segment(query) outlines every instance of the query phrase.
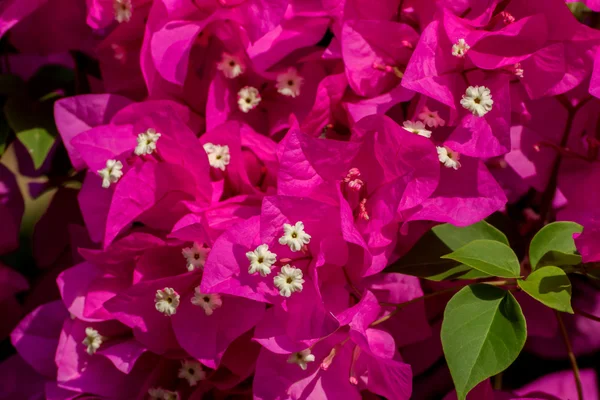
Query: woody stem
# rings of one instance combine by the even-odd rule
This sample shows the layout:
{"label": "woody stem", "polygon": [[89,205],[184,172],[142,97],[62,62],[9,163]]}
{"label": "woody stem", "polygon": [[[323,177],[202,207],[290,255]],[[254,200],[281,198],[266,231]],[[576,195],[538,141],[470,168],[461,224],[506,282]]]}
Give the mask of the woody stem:
{"label": "woody stem", "polygon": [[583,400],[583,392],[581,380],[578,366],[577,361],[572,348],[565,325],[559,312],[555,310],[555,313],[560,329],[567,351],[573,372],[577,390],[579,400]]}

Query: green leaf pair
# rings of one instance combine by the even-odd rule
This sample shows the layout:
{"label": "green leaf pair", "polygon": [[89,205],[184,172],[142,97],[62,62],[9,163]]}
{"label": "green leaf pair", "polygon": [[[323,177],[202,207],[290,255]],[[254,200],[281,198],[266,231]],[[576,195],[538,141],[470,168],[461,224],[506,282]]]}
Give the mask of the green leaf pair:
{"label": "green leaf pair", "polygon": [[397,272],[436,281],[455,279],[474,279],[490,277],[490,275],[458,261],[448,258],[443,258],[447,253],[457,250],[475,240],[480,239],[491,240],[508,245],[508,240],[503,233],[485,221],[481,221],[475,224],[465,227],[457,227],[450,224],[444,224],[436,226],[429,232],[402,258],[387,269],[391,272]]}
{"label": "green leaf pair", "polygon": [[[462,289],[450,301],[445,310],[441,336],[444,351],[459,400],[465,399],[469,391],[482,381],[504,370],[515,360],[523,347],[527,336],[526,323],[519,304],[510,292],[489,284],[473,284]],[[531,241],[529,256],[533,272],[525,279],[521,279],[521,270],[518,258],[506,241],[499,236],[492,238],[478,234],[474,236],[465,233],[473,233],[472,228],[458,234],[456,229],[441,224],[437,232],[454,251],[440,258],[458,262],[465,268],[490,276],[514,279],[519,288],[542,304],[562,312],[574,313],[571,304],[571,283],[565,271],[561,267],[579,264],[582,258],[577,254],[572,234],[582,231],[581,225],[570,222],[558,222],[545,226]],[[461,238],[471,238],[467,244]]]}

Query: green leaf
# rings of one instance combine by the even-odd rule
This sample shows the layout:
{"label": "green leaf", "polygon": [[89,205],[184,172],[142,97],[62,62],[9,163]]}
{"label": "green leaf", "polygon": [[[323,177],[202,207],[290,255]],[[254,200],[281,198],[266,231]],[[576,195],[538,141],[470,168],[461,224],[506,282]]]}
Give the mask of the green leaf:
{"label": "green leaf", "polygon": [[571,283],[566,273],[560,268],[553,266],[546,266],[536,270],[528,276],[526,280],[518,280],[519,287],[532,297],[545,305],[556,310],[573,314],[573,310],[571,304],[571,296],[572,290]]}
{"label": "green leaf", "polygon": [[494,240],[509,245],[508,239],[506,237],[503,233],[485,221],[481,221],[466,227],[457,227],[450,224],[443,224],[433,227],[432,230],[441,241],[454,251],[467,244],[475,240],[482,239]]}
{"label": "green leaf", "polygon": [[506,237],[503,233],[485,221],[481,221],[466,227],[457,227],[450,224],[442,224],[434,227],[431,231],[424,235],[410,251],[397,262],[391,265],[388,270],[392,272],[398,272],[435,281],[451,279],[475,279],[491,276],[483,272],[475,270],[468,266],[449,259],[440,259],[444,255],[476,239],[485,239],[496,240],[503,243],[508,244]]}
{"label": "green leaf", "polygon": [[43,103],[34,102],[25,97],[12,97],[7,100],[4,109],[5,115],[10,126],[15,132],[18,140],[26,147],[33,161],[35,169],[38,169],[44,162],[50,150],[54,144],[57,133],[53,118],[53,105],[51,102]]}
{"label": "green leaf", "polygon": [[532,270],[534,270],[545,265],[563,266],[564,265],[575,265],[581,262],[581,258],[575,254],[576,250],[572,234],[582,232],[583,227],[577,223],[564,221],[562,222],[554,222],[543,227],[534,237],[531,242],[529,252],[529,257]]}
{"label": "green leaf", "polygon": [[516,278],[520,276],[520,265],[517,257],[510,247],[505,244],[491,240],[475,240],[462,247],[454,252],[444,256],[441,258],[455,260],[487,274],[494,276],[509,278]]}
{"label": "green leaf", "polygon": [[501,372],[511,365],[522,350],[527,336],[526,323],[521,308],[511,293],[490,285],[482,284],[475,284],[466,287],[453,296],[445,309],[441,332],[441,338],[444,352],[456,389],[458,400],[464,400],[469,391],[486,379]]}

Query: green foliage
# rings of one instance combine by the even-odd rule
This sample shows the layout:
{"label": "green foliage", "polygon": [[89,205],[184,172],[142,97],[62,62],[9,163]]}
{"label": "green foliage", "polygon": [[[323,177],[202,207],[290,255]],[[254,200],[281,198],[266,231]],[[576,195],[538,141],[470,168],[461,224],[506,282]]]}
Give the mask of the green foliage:
{"label": "green foliage", "polygon": [[538,269],[528,276],[526,280],[518,280],[518,284],[520,288],[532,297],[547,306],[556,310],[573,314],[573,310],[571,306],[571,294],[572,292],[571,283],[566,273],[560,268],[553,266],[546,266]]}
{"label": "green foliage", "polygon": [[496,287],[484,284],[474,284],[464,288],[451,299],[445,310],[441,333],[441,338],[444,352],[456,389],[458,400],[464,400],[469,391],[482,381],[502,371],[512,364],[522,350],[527,336],[525,320],[521,308],[511,293]]}
{"label": "green foliage", "polygon": [[529,252],[529,257],[532,270],[548,265],[557,266],[565,266],[576,265],[581,262],[581,256],[576,254],[576,249],[572,234],[582,232],[583,227],[577,223],[564,221],[549,224],[542,228],[534,237],[531,242]]}
{"label": "green foliage", "polygon": [[485,239],[494,240],[508,245],[507,237],[500,231],[485,221],[481,221],[475,224],[465,227],[457,227],[450,224],[443,224],[436,226],[429,232],[403,257],[389,268],[390,271],[416,276],[435,281],[439,281],[451,279],[473,279],[489,277],[489,275],[459,262],[441,257],[477,239]]}
{"label": "green foliage", "polygon": [[18,140],[23,144],[28,151],[33,161],[35,169],[38,169],[44,162],[55,141],[57,134],[57,130],[53,118],[53,104],[50,102],[43,103],[32,101],[26,97],[22,96],[15,96],[8,99],[4,107],[4,111],[9,125],[16,135]]}
{"label": "green foliage", "polygon": [[462,247],[450,254],[444,256],[441,258],[455,260],[489,275],[507,278],[516,278],[520,276],[520,265],[517,257],[510,247],[503,243],[492,240],[475,240]]}
{"label": "green foliage", "polygon": [[452,250],[456,250],[461,247],[475,240],[482,239],[494,240],[509,245],[508,239],[506,237],[503,233],[485,221],[481,221],[466,227],[459,227],[449,224],[443,224],[433,227],[432,230],[440,240]]}

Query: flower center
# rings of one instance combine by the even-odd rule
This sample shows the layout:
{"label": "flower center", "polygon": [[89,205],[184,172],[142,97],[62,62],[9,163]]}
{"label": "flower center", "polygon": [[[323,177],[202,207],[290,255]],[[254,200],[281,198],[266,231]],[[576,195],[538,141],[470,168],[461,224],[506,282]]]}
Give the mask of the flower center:
{"label": "flower center", "polygon": [[257,260],[258,263],[263,263],[264,259],[263,257],[259,257]]}
{"label": "flower center", "polygon": [[210,299],[208,296],[204,296],[203,298],[204,302],[208,302],[207,303],[211,300]]}
{"label": "flower center", "polygon": [[293,86],[294,82],[292,80],[288,80],[288,86]]}
{"label": "flower center", "polygon": [[288,277],[286,281],[288,284],[291,284],[293,281],[294,280],[290,277]]}
{"label": "flower center", "polygon": [[250,104],[251,103],[251,99],[248,97],[245,99],[246,103]]}
{"label": "flower center", "polygon": [[235,66],[235,62],[234,61],[230,61],[229,64],[232,68],[233,67]]}
{"label": "flower center", "polygon": [[173,298],[169,297],[165,300],[170,304],[172,303],[172,299]]}
{"label": "flower center", "polygon": [[195,371],[193,370],[195,369],[189,368],[188,371],[189,374],[192,375],[193,375]]}
{"label": "flower center", "polygon": [[474,103],[479,104],[481,103],[481,99],[478,97],[477,97],[474,99]]}
{"label": "flower center", "polygon": [[200,258],[200,254],[196,253],[195,255],[194,253],[194,259],[198,260]]}
{"label": "flower center", "polygon": [[295,239],[296,237],[297,239],[297,233],[295,232],[294,231],[291,235],[291,237]]}

